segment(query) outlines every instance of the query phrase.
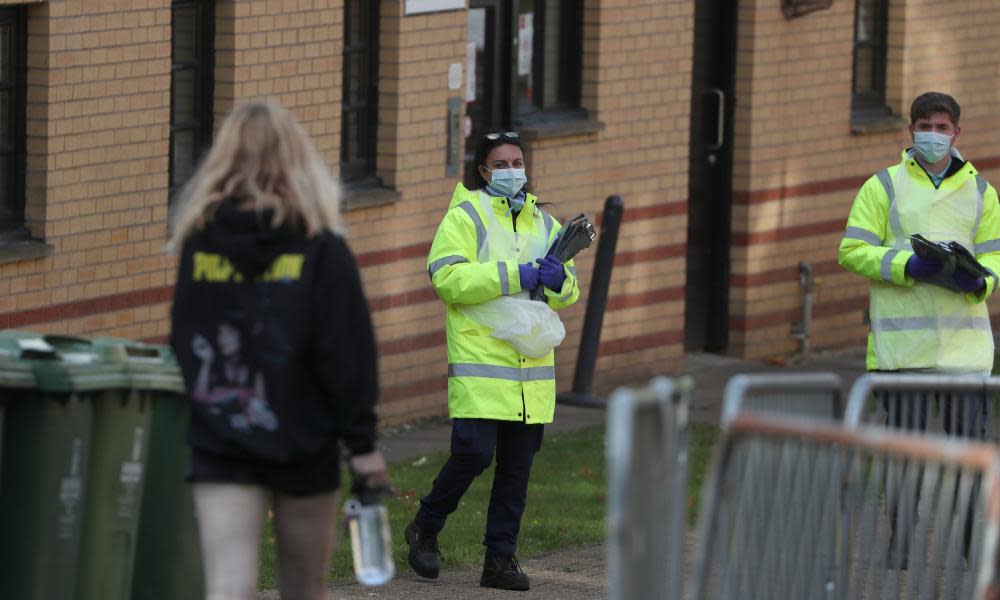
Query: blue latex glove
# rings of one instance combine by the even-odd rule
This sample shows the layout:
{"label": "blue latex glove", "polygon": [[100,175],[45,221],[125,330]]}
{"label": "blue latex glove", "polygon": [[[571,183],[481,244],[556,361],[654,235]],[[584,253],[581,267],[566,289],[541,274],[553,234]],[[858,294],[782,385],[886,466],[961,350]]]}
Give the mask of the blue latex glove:
{"label": "blue latex glove", "polygon": [[539,269],[530,264],[519,264],[519,275],[521,287],[522,290],[533,291],[539,285],[540,275]]}
{"label": "blue latex glove", "polygon": [[905,273],[918,280],[931,277],[938,273],[943,267],[942,263],[921,258],[915,254],[908,259],[905,268]]}
{"label": "blue latex glove", "polygon": [[985,286],[985,281],[983,277],[976,277],[960,269],[956,269],[953,275],[953,279],[956,285],[963,291],[967,293],[972,293],[977,292]]}
{"label": "blue latex glove", "polygon": [[552,256],[547,256],[539,260],[539,268],[541,280],[545,287],[554,291],[560,291],[566,278],[566,274],[562,263],[556,258]]}

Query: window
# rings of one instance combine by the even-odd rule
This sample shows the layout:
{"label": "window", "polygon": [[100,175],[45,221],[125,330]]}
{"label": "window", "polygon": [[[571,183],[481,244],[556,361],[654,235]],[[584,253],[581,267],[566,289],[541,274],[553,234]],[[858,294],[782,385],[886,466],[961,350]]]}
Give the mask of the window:
{"label": "window", "polygon": [[876,117],[888,115],[890,111],[886,104],[886,71],[888,16],[888,0],[857,0],[856,7],[853,78],[852,111],[856,117]]}
{"label": "window", "polygon": [[377,87],[379,2],[364,0],[345,0],[344,7],[343,85],[341,159],[341,180],[346,183],[376,182]]}
{"label": "window", "polygon": [[213,121],[214,3],[207,0],[188,0],[172,2],[172,38],[170,162],[170,198],[191,177],[200,158],[211,145]]}
{"label": "window", "polygon": [[582,62],[582,3],[577,0],[515,0],[514,21],[514,86],[513,103],[515,124],[561,115],[579,117],[583,111],[579,111]]}
{"label": "window", "polygon": [[24,226],[24,205],[26,121],[26,13],[23,7],[0,9],[0,193],[2,197],[0,204],[0,235],[7,239],[28,238],[28,233]]}

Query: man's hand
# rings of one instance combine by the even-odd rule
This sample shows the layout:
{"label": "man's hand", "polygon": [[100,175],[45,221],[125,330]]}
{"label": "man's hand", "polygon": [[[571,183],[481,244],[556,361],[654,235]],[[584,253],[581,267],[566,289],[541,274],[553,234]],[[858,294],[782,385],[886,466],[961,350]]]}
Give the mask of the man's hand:
{"label": "man's hand", "polygon": [[983,277],[977,277],[972,275],[961,269],[956,269],[953,275],[953,279],[956,285],[965,293],[974,293],[980,291],[985,285],[985,281]]}
{"label": "man's hand", "polygon": [[918,280],[926,279],[935,275],[943,268],[943,264],[939,262],[925,259],[915,254],[908,259],[905,268],[905,273]]}

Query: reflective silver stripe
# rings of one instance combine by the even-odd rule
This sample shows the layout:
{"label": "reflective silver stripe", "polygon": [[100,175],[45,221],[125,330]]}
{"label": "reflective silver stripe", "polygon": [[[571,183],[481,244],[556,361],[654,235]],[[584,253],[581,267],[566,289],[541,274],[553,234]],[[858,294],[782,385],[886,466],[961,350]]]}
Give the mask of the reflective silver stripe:
{"label": "reflective silver stripe", "polygon": [[481,364],[459,363],[449,364],[448,371],[449,377],[477,377],[526,382],[531,381],[554,380],[555,376],[554,366],[531,367],[523,368],[498,366]]}
{"label": "reflective silver stripe", "polygon": [[470,201],[465,201],[457,206],[463,209],[469,216],[475,225],[477,234],[477,255],[480,262],[484,262],[486,250],[485,246],[486,240],[486,228],[480,216]]}
{"label": "reflective silver stripe", "polygon": [[884,169],[876,174],[876,176],[884,187],[890,204],[894,201],[894,188],[891,175],[889,174],[888,169]]}
{"label": "reflective silver stripe", "polygon": [[850,226],[846,228],[844,237],[865,242],[869,244],[878,246],[882,245],[883,240],[877,235],[865,229],[858,227]]}
{"label": "reflective silver stripe", "polygon": [[469,261],[465,258],[457,255],[451,255],[439,259],[431,263],[428,268],[428,273],[431,278],[437,271],[446,266],[454,264],[465,263]]}
{"label": "reflective silver stripe", "polygon": [[975,255],[983,254],[1000,250],[1000,239],[993,239],[981,243],[975,244]]}
{"label": "reflective silver stripe", "polygon": [[506,262],[502,261],[497,261],[497,264],[501,290],[501,294],[505,296],[510,294],[509,285],[508,274]]}
{"label": "reflective silver stripe", "polygon": [[546,235],[545,239],[547,244],[550,238],[554,223],[554,219],[546,212],[542,211],[542,215],[545,227]]}
{"label": "reflective silver stripe", "polygon": [[568,266],[567,268],[574,278],[579,279],[577,273],[577,272],[574,266]]}
{"label": "reflective silver stripe", "polygon": [[560,302],[565,302],[569,300],[572,295],[572,291],[565,293],[562,297],[558,298]]}
{"label": "reflective silver stripe", "polygon": [[897,249],[891,249],[886,252],[882,259],[880,272],[884,281],[892,283],[891,262],[900,251]]}
{"label": "reflective silver stripe", "polygon": [[988,318],[978,317],[967,317],[956,316],[952,317],[905,317],[876,319],[872,321],[872,331],[903,331],[933,329],[966,329],[990,331],[990,323]]}
{"label": "reflective silver stripe", "polygon": [[991,293],[995,292],[997,288],[1000,283],[1000,278],[998,278],[995,272],[991,269],[987,267],[984,267],[990,274],[993,278],[993,289]]}
{"label": "reflective silver stripe", "polygon": [[903,233],[900,217],[895,204],[895,193],[892,178],[887,168],[876,174],[887,195],[888,201],[888,216],[890,228],[895,239],[893,246],[897,249],[903,249],[908,247],[908,240]]}
{"label": "reflective silver stripe", "polygon": [[974,239],[978,231],[981,221],[983,209],[983,199],[986,188],[987,182],[977,175],[976,175],[978,194],[978,199],[976,217],[972,229],[970,239]]}

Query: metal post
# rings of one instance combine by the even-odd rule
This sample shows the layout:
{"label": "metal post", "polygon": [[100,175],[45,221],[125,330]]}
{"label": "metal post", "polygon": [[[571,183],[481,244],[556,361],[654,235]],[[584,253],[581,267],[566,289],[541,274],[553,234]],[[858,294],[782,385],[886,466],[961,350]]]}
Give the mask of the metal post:
{"label": "metal post", "polygon": [[590,407],[603,407],[607,404],[604,399],[596,397],[591,393],[601,331],[611,277],[616,244],[623,211],[623,202],[620,196],[612,195],[606,199],[598,242],[598,246],[590,288],[571,393],[557,394],[557,402],[561,404]]}

